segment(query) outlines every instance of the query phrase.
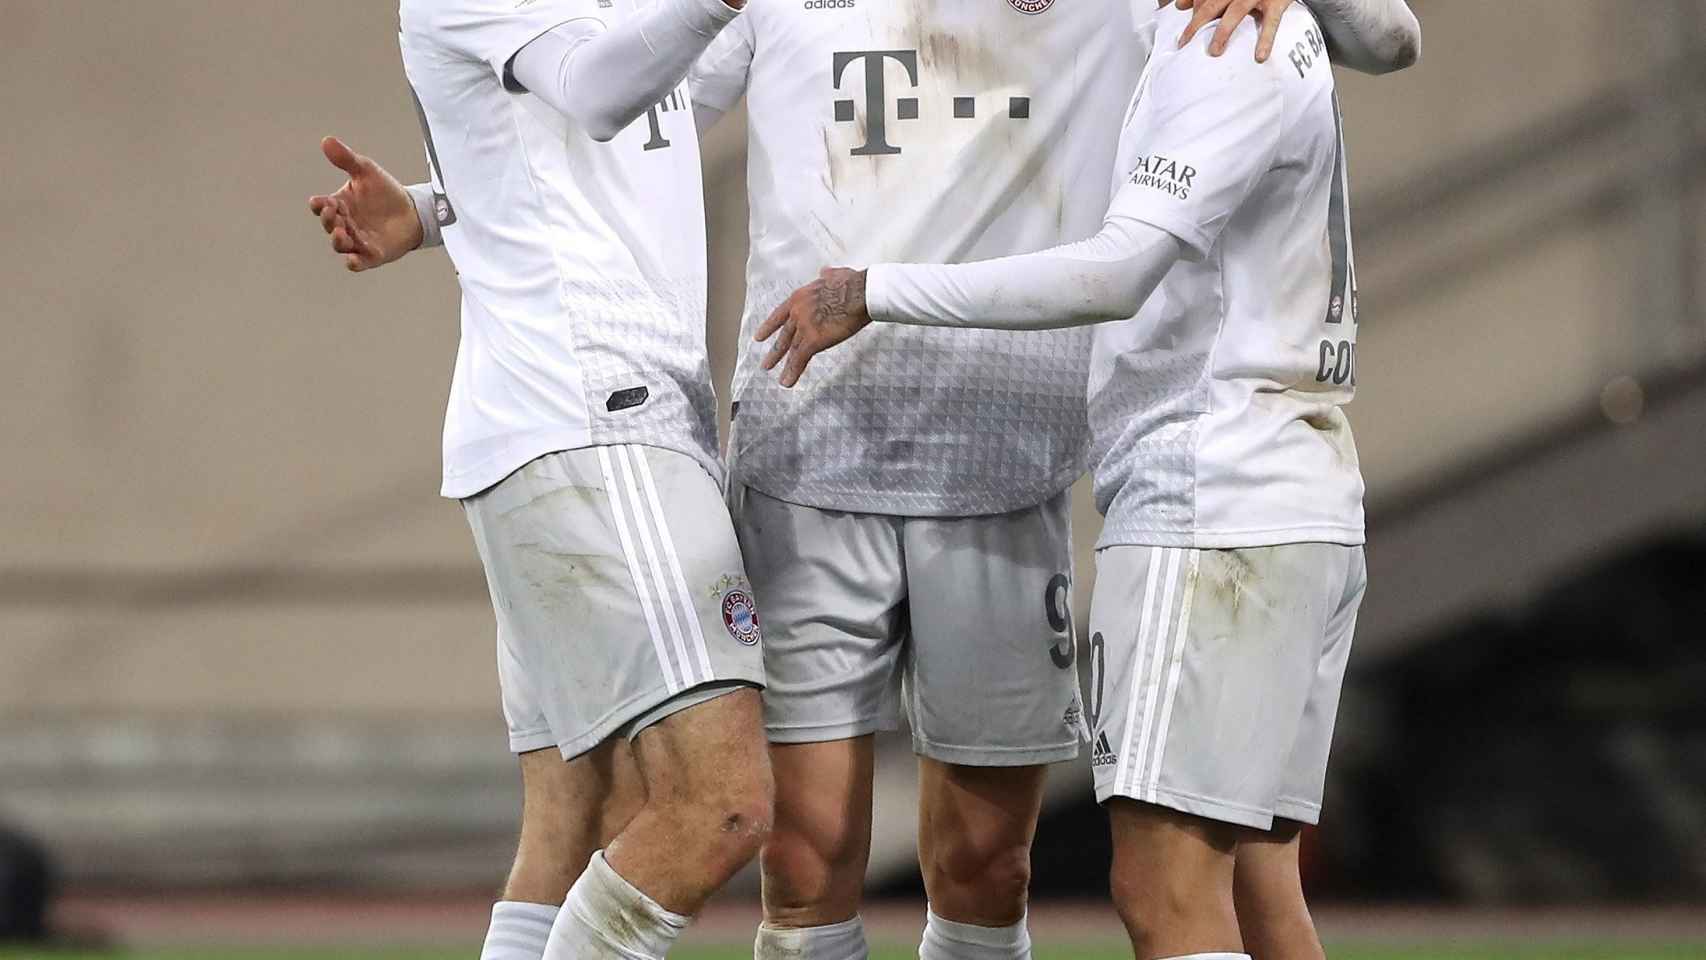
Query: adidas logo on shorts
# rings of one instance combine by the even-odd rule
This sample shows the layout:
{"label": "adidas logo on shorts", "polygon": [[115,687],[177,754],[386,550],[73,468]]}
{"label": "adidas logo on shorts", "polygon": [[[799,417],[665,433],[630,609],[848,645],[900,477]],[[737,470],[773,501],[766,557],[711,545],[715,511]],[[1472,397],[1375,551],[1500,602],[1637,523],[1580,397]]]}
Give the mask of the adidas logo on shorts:
{"label": "adidas logo on shorts", "polygon": [[1098,734],[1095,741],[1091,764],[1094,767],[1116,764],[1118,757],[1111,748],[1105,732]]}

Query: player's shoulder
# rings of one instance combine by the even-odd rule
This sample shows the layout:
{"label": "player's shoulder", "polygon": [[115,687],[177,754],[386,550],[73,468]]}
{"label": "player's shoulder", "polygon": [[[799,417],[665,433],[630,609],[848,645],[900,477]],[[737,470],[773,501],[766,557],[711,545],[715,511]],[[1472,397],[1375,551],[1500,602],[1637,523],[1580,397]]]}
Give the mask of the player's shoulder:
{"label": "player's shoulder", "polygon": [[1293,89],[1310,88],[1332,81],[1323,32],[1305,3],[1292,3],[1283,14],[1272,54],[1266,62],[1257,62],[1255,54],[1261,31],[1259,21],[1247,16],[1237,26],[1225,51],[1218,57],[1208,53],[1217,23],[1203,28],[1182,48],[1178,42],[1191,21],[1192,13],[1169,4],[1157,13],[1155,54],[1157,66],[1177,76],[1191,75],[1193,82],[1255,84]]}
{"label": "player's shoulder", "polygon": [[548,6],[553,0],[399,0],[399,23],[404,32],[427,36],[474,27],[527,12],[530,8]]}
{"label": "player's shoulder", "polygon": [[490,15],[489,11],[480,11],[473,9],[476,5],[490,6],[489,0],[399,0],[399,21],[401,30],[407,35],[430,38],[443,32],[448,24],[460,20],[466,20],[471,16]]}
{"label": "player's shoulder", "polygon": [[1334,80],[1324,32],[1314,14],[1302,3],[1293,3],[1284,14],[1268,65],[1279,70],[1289,84],[1299,85],[1307,88],[1332,87]]}

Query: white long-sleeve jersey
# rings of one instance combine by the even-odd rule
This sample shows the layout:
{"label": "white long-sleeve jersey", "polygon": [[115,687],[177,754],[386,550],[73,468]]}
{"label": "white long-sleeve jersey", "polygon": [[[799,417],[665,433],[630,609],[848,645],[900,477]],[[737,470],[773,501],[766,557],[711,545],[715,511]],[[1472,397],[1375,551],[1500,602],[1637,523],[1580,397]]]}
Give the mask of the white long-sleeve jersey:
{"label": "white long-sleeve jersey", "polygon": [[[458,498],[477,493],[544,453],[610,443],[642,443],[685,452],[720,477],[713,396],[705,343],[706,253],[699,147],[683,77],[691,61],[736,13],[718,0],[530,0],[402,0],[399,12],[403,63],[421,110],[432,177],[426,205],[458,270],[462,293],[461,338],[446,416],[443,494]],[[519,64],[516,54],[529,47],[542,55]],[[581,69],[597,62],[616,63],[611,69]]]}
{"label": "white long-sleeve jersey", "polygon": [[1108,519],[1100,543],[1221,548],[1308,542],[1363,543],[1363,487],[1350,427],[1341,409],[1355,392],[1356,297],[1340,119],[1322,34],[1307,11],[1295,6],[1281,25],[1277,57],[1264,66],[1252,61],[1256,29],[1242,26],[1224,59],[1209,58],[1204,38],[1181,50],[1174,43],[1189,16],[1165,11],[1156,25],[1159,41],[1124,122],[1112,202],[1101,231],[1087,241],[1030,254],[961,265],[877,265],[870,269],[866,296],[872,318],[911,324],[1043,329],[1098,323],[1088,388],[1098,503]]}
{"label": "white long-sleeve jersey", "polygon": [[[759,371],[764,348],[750,344],[750,333],[786,296],[827,266],[899,261],[954,263],[1018,253],[1090,237],[1103,221],[1122,114],[1149,55],[1154,0],[776,0],[756,3],[714,43],[689,77],[696,105],[715,113],[748,99],[751,250],[730,462],[733,479],[781,499],[822,508],[905,515],[995,514],[1037,504],[1069,485],[1085,470],[1090,431],[1084,401],[1093,335],[1085,329],[1021,332],[884,325],[815,360],[810,378],[787,391]],[[1346,36],[1387,35],[1401,0],[1325,0],[1360,12],[1391,10],[1344,25]]]}

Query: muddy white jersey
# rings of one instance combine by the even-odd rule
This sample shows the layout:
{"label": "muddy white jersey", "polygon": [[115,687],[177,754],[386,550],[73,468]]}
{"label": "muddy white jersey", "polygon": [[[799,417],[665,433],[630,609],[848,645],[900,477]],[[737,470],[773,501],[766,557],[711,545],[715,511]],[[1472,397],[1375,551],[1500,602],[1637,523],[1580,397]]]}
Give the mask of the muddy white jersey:
{"label": "muddy white jersey", "polygon": [[758,367],[766,346],[752,345],[750,333],[788,294],[832,264],[862,267],[875,262],[959,262],[1020,253],[1089,237],[1102,223],[1118,127],[1149,49],[1137,21],[1152,19],[1154,4],[1130,0],[767,0],[753,5],[715,41],[689,79],[696,102],[724,111],[746,94],[749,120],[750,259],[730,463],[734,479],[778,499],[823,508],[911,516],[994,514],[1034,506],[1073,483],[1086,467],[1088,428],[1084,402],[1090,330],[1024,333],[879,325],[817,360],[799,387],[786,391]]}
{"label": "muddy white jersey", "polygon": [[1206,34],[1180,50],[1176,42],[1190,15],[1168,8],[1156,20],[1156,52],[1137,89],[1120,144],[1111,216],[1133,218],[1174,234],[1188,249],[1187,259],[1171,269],[1136,318],[1098,327],[1090,374],[1090,406],[1098,503],[1108,518],[1100,543],[1217,548],[1255,547],[1297,542],[1363,543],[1363,484],[1349,424],[1342,410],[1356,389],[1356,296],[1340,115],[1321,31],[1305,7],[1295,4],[1284,17],[1274,55],[1266,65],[1254,63],[1255,24],[1241,24],[1225,57],[1208,57]]}
{"label": "muddy white jersey", "polygon": [[578,124],[512,84],[506,67],[521,48],[561,24],[586,19],[610,28],[634,12],[637,0],[401,0],[400,41],[405,68],[421,111],[443,241],[457,268],[462,291],[461,336],[445,426],[443,494],[460,498],[483,490],[542,454],[603,444],[636,443],[687,453],[719,478],[713,397],[705,344],[705,232],[698,142],[684,84],[608,143],[596,143]]}

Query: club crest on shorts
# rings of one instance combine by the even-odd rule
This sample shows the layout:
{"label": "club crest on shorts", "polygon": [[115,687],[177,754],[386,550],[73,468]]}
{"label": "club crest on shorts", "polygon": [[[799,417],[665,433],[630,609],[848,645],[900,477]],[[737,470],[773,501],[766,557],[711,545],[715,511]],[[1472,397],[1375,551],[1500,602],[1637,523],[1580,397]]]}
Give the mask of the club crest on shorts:
{"label": "club crest on shorts", "polygon": [[726,628],[733,638],[744,645],[751,646],[758,644],[761,638],[761,630],[755,603],[751,595],[743,589],[731,589],[724,593],[721,608],[722,618]]}
{"label": "club crest on shorts", "polygon": [[1035,15],[1043,13],[1052,7],[1056,0],[1008,0],[1009,4],[1018,12],[1029,15]]}

